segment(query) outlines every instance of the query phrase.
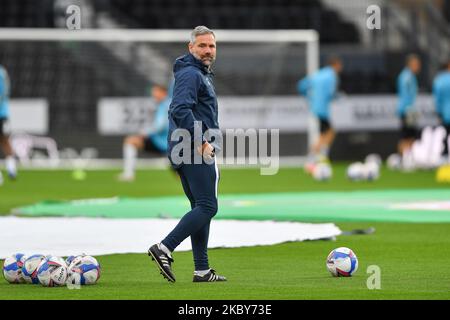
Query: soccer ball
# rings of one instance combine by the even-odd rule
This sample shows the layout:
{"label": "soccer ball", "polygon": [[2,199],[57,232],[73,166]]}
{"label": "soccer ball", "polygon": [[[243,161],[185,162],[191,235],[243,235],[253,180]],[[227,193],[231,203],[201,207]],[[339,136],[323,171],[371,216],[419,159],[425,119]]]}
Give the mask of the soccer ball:
{"label": "soccer ball", "polygon": [[71,263],[68,269],[68,278],[67,283],[75,285],[91,285],[96,283],[100,277],[101,273],[101,268],[99,263],[94,257],[86,255],[81,255],[71,259]]}
{"label": "soccer ball", "polygon": [[391,154],[387,159],[387,167],[392,170],[400,170],[402,167],[402,157],[398,154]]}
{"label": "soccer ball", "polygon": [[365,163],[364,166],[363,175],[364,179],[371,181],[375,180],[379,178],[379,166],[374,162],[367,162],[369,163]]}
{"label": "soccer ball", "polygon": [[332,169],[330,165],[325,163],[318,163],[314,168],[312,172],[312,175],[314,179],[320,181],[324,181],[329,180],[332,176]]}
{"label": "soccer ball", "polygon": [[24,262],[26,258],[24,254],[20,253],[16,253],[11,256],[6,258],[4,262],[3,269],[3,274],[5,278],[9,283],[14,284],[24,283],[25,281],[23,278],[22,271],[22,267]]}
{"label": "soccer ball", "polygon": [[327,258],[326,262],[326,266],[329,272],[335,277],[349,277],[353,275],[357,271],[358,267],[358,260],[356,256],[352,250],[348,248],[344,247],[340,247],[331,251]]}
{"label": "soccer ball", "polygon": [[67,266],[65,262],[62,258],[54,256],[47,256],[41,263],[38,268],[38,272],[37,272],[40,283],[44,286],[48,287],[61,286],[65,285],[67,279],[68,273]]}
{"label": "soccer ball", "polygon": [[40,264],[45,258],[45,256],[40,254],[34,254],[29,257],[25,260],[23,264],[22,271],[23,277],[26,283],[35,284],[39,284],[39,281],[37,275],[37,270]]}
{"label": "soccer ball", "polygon": [[376,154],[370,154],[368,155],[367,155],[364,162],[367,163],[376,163],[378,166],[379,168],[382,164],[382,159],[380,155]]}
{"label": "soccer ball", "polygon": [[364,179],[365,171],[364,164],[360,162],[356,162],[349,165],[349,167],[347,169],[347,178],[350,180],[354,181],[358,181]]}

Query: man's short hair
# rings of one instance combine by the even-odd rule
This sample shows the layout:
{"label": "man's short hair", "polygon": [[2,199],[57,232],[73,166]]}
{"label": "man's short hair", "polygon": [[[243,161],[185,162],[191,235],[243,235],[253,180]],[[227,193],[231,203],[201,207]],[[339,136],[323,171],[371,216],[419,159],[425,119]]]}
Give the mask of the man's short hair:
{"label": "man's short hair", "polygon": [[194,28],[191,33],[191,37],[190,40],[191,44],[194,44],[197,36],[207,34],[212,34],[215,39],[215,35],[213,31],[207,27],[205,26],[198,26]]}

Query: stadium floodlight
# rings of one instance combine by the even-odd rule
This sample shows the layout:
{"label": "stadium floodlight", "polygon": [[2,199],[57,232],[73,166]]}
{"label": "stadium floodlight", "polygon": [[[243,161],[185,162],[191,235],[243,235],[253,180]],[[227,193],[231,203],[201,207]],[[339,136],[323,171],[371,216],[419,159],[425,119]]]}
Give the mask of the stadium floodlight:
{"label": "stadium floodlight", "polygon": [[[99,100],[102,96],[131,97],[148,95],[148,84],[171,80],[173,59],[186,52],[191,30],[183,29],[82,29],[78,30],[35,28],[0,28],[0,57],[15,55],[19,51],[32,51],[34,56],[32,70],[43,73],[47,85],[55,82],[52,91],[64,86],[64,76],[54,75],[60,70],[64,71],[64,63],[73,64],[70,72],[78,73],[77,66],[85,66],[96,79],[106,79],[108,85],[95,83],[95,79],[89,79],[89,84],[79,81],[78,86],[89,85],[89,92],[101,87],[95,98]],[[307,74],[311,74],[319,68],[319,33],[313,30],[214,30],[218,43],[218,58],[214,67],[216,71],[216,88],[220,97],[254,97],[253,102],[263,106],[268,101],[272,101],[272,110],[274,97],[297,95],[295,82]],[[85,122],[94,121],[93,127],[101,121],[99,114],[96,119],[80,112],[92,112],[93,106],[83,107],[83,96],[77,96],[76,108],[72,106],[73,113],[70,121],[80,120]],[[310,116],[308,120],[298,119],[307,125],[308,146],[318,137],[318,126],[314,117]],[[52,116],[52,129],[67,128],[69,120],[64,116]],[[31,96],[44,95],[50,90],[28,88]],[[52,76],[40,66],[40,62],[48,68],[52,68]],[[60,60],[64,60],[58,69],[50,67]],[[67,108],[72,102],[63,103],[62,99],[55,99]],[[32,77],[38,80],[41,75],[37,74]],[[291,120],[290,131],[295,131]],[[259,123],[271,125],[265,120]],[[89,103],[97,104],[97,100]],[[37,86],[43,84],[32,83]],[[116,132],[122,134],[129,132]]]}

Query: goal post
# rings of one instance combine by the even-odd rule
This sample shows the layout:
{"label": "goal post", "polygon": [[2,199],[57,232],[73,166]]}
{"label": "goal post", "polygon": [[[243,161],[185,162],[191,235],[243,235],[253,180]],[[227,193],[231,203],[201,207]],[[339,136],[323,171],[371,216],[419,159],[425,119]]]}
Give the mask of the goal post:
{"label": "goal post", "polygon": [[[121,76],[130,88],[134,79],[149,80],[149,82],[161,82],[170,78],[174,58],[184,53],[192,30],[184,29],[82,29],[78,30],[33,28],[0,28],[0,61],[4,60],[4,49],[8,44],[16,48],[9,51],[9,58],[22,48],[23,43],[32,44],[30,50],[35,50],[38,58],[53,60],[47,54],[56,54],[59,48],[49,49],[40,55],[38,51],[47,46],[58,44],[71,56],[69,60],[71,64],[86,65],[88,60],[93,64],[97,64],[101,70],[95,73],[98,78],[111,78],[111,73],[119,74],[119,63],[134,68],[136,78]],[[298,76],[314,73],[319,67],[319,34],[314,30],[230,30],[214,29],[218,44],[218,57],[216,65],[222,69],[215,72],[225,90],[218,89],[219,101],[224,91],[226,96],[259,97],[261,101],[266,97],[289,95],[293,98],[297,93],[282,86],[296,86],[292,74],[297,73]],[[309,112],[308,120],[302,119],[307,125],[307,142],[309,148],[316,139],[319,133],[317,121]],[[246,69],[248,79],[239,83],[234,80],[241,75],[240,62]],[[31,87],[31,93],[35,96],[47,91],[38,89],[36,94]],[[248,72],[252,67],[256,71],[252,78]],[[110,83],[119,86],[120,79],[114,82],[112,78]],[[290,79],[284,80],[286,73],[290,73]],[[137,89],[128,95],[136,95]],[[222,60],[229,60],[221,66]],[[52,61],[46,61],[50,65]],[[56,82],[56,86],[62,85]]]}

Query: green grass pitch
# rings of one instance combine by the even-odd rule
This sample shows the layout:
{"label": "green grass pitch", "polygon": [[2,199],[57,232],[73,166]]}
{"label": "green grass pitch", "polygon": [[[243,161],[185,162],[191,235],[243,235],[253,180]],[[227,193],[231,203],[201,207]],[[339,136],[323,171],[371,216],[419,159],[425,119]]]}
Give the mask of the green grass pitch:
{"label": "green grass pitch", "polygon": [[[170,284],[160,276],[154,264],[145,253],[141,254],[98,256],[102,269],[102,277],[97,285],[82,287],[79,291],[66,288],[47,288],[29,285],[11,285],[0,279],[0,299],[450,299],[450,224],[360,223],[336,223],[343,230],[374,226],[377,232],[372,235],[339,236],[336,241],[295,242],[276,245],[229,249],[210,249],[210,262],[213,267],[230,279],[225,283],[192,284],[193,261],[190,252],[176,252],[174,268],[177,279],[176,284]],[[8,213],[12,208],[48,199],[58,200],[117,196],[144,197],[182,194],[181,186],[173,174],[164,170],[151,170],[139,171],[137,181],[131,184],[115,182],[116,171],[88,171],[87,180],[77,181],[71,179],[71,171],[23,171],[16,183],[7,181],[0,189],[0,213]],[[346,180],[344,164],[334,166],[334,179],[325,183],[315,182],[299,169],[281,169],[276,176],[261,176],[257,169],[233,170],[222,170],[219,193],[241,193],[342,190],[358,190],[448,188],[448,185],[437,184],[434,180],[434,172],[401,173],[383,170],[381,180],[370,183],[353,183]],[[325,269],[325,259],[330,250],[340,246],[352,247],[359,259],[359,269],[352,278],[332,278]],[[366,268],[371,265],[378,265],[381,271],[381,290],[369,290],[366,285],[369,275]]]}

